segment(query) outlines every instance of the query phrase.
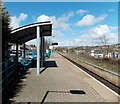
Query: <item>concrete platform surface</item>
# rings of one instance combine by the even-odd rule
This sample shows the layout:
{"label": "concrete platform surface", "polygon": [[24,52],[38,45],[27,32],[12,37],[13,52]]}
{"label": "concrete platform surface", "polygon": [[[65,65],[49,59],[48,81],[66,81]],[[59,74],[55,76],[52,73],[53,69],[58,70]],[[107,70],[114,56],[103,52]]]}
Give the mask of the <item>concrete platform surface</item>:
{"label": "concrete platform surface", "polygon": [[36,68],[30,68],[28,71],[29,73],[25,75],[25,76],[18,85],[18,87],[17,91],[15,95],[11,100],[15,102],[43,102],[41,103],[48,102],[118,102],[118,96],[111,91],[107,88],[85,73],[79,68],[61,56],[57,53],[52,53],[52,57],[46,60],[45,67],[41,69],[41,74],[39,75],[36,74]]}

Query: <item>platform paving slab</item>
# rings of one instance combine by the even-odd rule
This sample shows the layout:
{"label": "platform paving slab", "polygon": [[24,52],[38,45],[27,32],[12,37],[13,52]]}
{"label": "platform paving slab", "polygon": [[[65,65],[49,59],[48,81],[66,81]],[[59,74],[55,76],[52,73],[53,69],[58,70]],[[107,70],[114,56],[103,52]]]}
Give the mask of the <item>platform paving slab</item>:
{"label": "platform paving slab", "polygon": [[51,58],[50,58],[46,60],[46,64],[44,65],[48,66],[41,69],[42,70],[43,70],[41,74],[39,75],[36,74],[36,68],[31,68],[28,70],[29,74],[26,74],[25,78],[19,83],[20,87],[16,94],[11,100],[15,102],[43,102],[41,103],[48,102],[118,102],[118,96],[113,93],[108,89],[97,82],[92,78],[86,74],[77,67],[67,60],[61,56],[57,53],[53,52]]}

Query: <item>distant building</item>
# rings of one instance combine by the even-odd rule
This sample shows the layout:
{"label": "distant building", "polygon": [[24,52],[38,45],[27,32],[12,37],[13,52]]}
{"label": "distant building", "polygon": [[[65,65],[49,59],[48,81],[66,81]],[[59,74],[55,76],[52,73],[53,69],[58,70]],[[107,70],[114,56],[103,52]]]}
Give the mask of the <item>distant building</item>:
{"label": "distant building", "polygon": [[[11,48],[9,49],[13,50],[16,50],[16,44],[11,44]],[[20,50],[21,45],[18,45],[18,50]]]}
{"label": "distant building", "polygon": [[62,50],[62,52],[67,53],[67,50]]}
{"label": "distant building", "polygon": [[32,46],[27,46],[25,47],[31,50],[36,49],[36,47]]}
{"label": "distant building", "polygon": [[105,56],[109,58],[120,58],[120,52],[112,52],[110,53],[109,53],[106,55]]}
{"label": "distant building", "polygon": [[26,45],[26,49],[33,52],[36,52],[37,48],[36,46]]}
{"label": "distant building", "polygon": [[77,54],[81,53],[83,51],[79,50],[76,49],[75,52]]}
{"label": "distant building", "polygon": [[94,58],[94,50],[91,50],[91,52],[90,56],[93,56]]}
{"label": "distant building", "polygon": [[108,53],[107,57],[110,58],[113,56],[112,53]]}
{"label": "distant building", "polygon": [[112,54],[112,58],[120,58],[120,52],[113,52]]}
{"label": "distant building", "polygon": [[86,51],[85,49],[75,49],[76,54],[83,53],[87,52]]}
{"label": "distant building", "polygon": [[[36,50],[36,46],[29,45],[24,46],[27,47],[25,48],[27,51],[31,51],[35,52]],[[16,50],[16,44],[11,44],[11,46],[10,50]],[[22,45],[18,45],[18,50],[19,50],[23,51],[23,47],[25,47]]]}
{"label": "distant building", "polygon": [[100,50],[91,50],[90,56],[97,58],[102,58],[104,55],[104,53]]}

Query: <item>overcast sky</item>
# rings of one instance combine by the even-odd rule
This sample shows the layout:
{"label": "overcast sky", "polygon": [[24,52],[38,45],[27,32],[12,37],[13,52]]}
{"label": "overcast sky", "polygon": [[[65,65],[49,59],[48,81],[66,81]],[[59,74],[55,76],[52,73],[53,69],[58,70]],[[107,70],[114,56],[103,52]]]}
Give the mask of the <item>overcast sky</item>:
{"label": "overcast sky", "polygon": [[[11,16],[11,27],[14,29],[18,27],[37,22],[41,22],[50,20],[52,22],[53,26],[53,37],[49,38],[54,42],[58,42],[60,46],[72,46],[91,45],[100,45],[102,44],[100,39],[104,36],[109,40],[109,44],[113,44],[118,42],[118,3],[116,2],[55,2],[18,2],[6,2],[5,5],[10,12]],[[36,44],[36,40],[32,40],[32,41],[26,43],[29,44]]]}

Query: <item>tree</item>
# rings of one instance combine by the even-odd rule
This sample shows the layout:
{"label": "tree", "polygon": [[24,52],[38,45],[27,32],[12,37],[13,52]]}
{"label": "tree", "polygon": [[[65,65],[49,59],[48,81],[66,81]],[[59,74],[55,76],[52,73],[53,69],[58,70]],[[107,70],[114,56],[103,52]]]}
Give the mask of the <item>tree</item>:
{"label": "tree", "polygon": [[10,46],[8,43],[10,31],[11,31],[10,24],[10,18],[9,11],[6,10],[6,7],[2,4],[4,3],[0,1],[0,23],[3,23],[1,24],[2,26],[2,50],[3,62],[6,57],[7,59],[7,50]]}
{"label": "tree", "polygon": [[[9,13],[6,9],[6,7],[4,7],[3,2],[0,1],[0,24],[1,28],[0,31],[3,31],[1,32],[2,34],[2,39],[1,37],[2,41],[1,44],[2,42],[2,62],[4,62],[9,59],[9,55],[8,50],[10,46],[9,43],[9,39],[8,39],[11,29],[9,25],[10,25],[10,17]],[[0,70],[2,69],[2,71],[5,70],[4,74],[3,72],[2,74],[2,78],[6,80],[3,81],[2,79],[2,88],[6,88],[3,90],[2,91],[2,99],[5,98],[6,93],[7,95],[7,90],[5,90],[9,88],[5,87],[7,88],[4,87],[9,85],[6,85],[9,83],[7,83],[9,79],[5,77],[8,75],[8,69],[6,68],[9,68],[9,64],[7,62],[4,64],[2,64],[2,68]]]}
{"label": "tree", "polygon": [[108,56],[109,49],[109,47],[108,43],[109,45],[109,40],[104,34],[101,38],[100,36],[100,40],[103,45],[105,48],[105,52]]}
{"label": "tree", "polygon": [[101,38],[100,36],[102,44],[105,46],[108,44],[109,40],[104,34]]}
{"label": "tree", "polygon": [[3,4],[0,0],[0,12],[2,19],[2,33],[6,36],[8,36],[11,30],[10,25],[10,18],[9,11],[6,10],[6,6],[5,8]]}

